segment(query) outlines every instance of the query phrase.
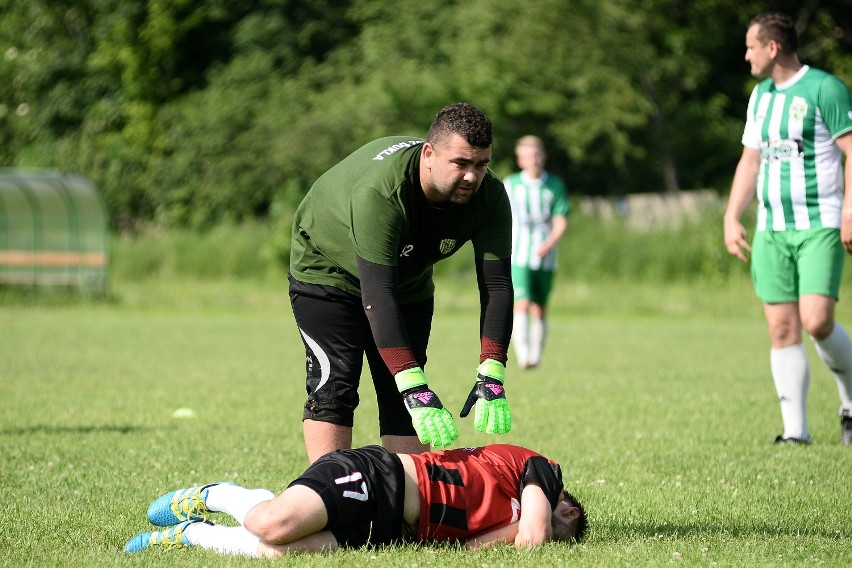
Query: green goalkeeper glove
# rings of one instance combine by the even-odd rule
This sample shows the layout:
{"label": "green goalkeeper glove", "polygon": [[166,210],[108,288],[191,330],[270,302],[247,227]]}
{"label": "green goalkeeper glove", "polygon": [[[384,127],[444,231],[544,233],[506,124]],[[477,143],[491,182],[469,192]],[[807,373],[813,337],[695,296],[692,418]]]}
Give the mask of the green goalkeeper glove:
{"label": "green goalkeeper glove", "polygon": [[425,374],[421,368],[416,367],[396,373],[395,378],[398,389],[403,396],[405,405],[411,416],[413,425],[421,443],[428,444],[438,447],[447,447],[458,437],[459,433],[451,415],[442,404],[439,398],[427,385]]}
{"label": "green goalkeeper glove", "polygon": [[466,417],[475,403],[475,411],[474,426],[477,431],[493,434],[504,434],[510,431],[512,422],[511,417],[511,412],[506,401],[503,383],[505,371],[505,366],[497,360],[487,359],[477,367],[477,380],[467,399],[459,417]]}

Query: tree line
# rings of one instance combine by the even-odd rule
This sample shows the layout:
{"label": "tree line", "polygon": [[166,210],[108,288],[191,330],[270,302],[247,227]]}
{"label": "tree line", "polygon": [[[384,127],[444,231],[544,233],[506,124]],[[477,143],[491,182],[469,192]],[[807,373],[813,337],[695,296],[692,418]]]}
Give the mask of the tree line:
{"label": "tree line", "polygon": [[52,168],[84,175],[99,185],[115,229],[131,230],[145,224],[193,228],[274,216],[295,206],[316,177],[363,142],[389,134],[423,135],[437,110],[452,101],[470,101],[484,110],[495,124],[494,169],[503,176],[514,169],[513,140],[532,132],[547,142],[550,169],[565,177],[573,194],[612,196],[638,192],[712,187],[725,193],[740,152],[740,139],[748,95],[754,82],[743,59],[745,29],[750,18],[761,11],[782,10],[797,18],[801,60],[835,73],[852,86],[852,14],[848,0],[763,2],[744,0],[415,0],[28,0],[0,0],[0,167]]}

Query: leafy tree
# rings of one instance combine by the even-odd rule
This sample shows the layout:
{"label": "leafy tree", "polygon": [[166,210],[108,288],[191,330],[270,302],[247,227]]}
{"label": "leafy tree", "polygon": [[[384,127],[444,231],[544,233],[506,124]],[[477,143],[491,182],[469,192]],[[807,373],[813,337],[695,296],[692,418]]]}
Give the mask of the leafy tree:
{"label": "leafy tree", "polygon": [[248,3],[238,0],[0,0],[0,165],[54,167],[88,176],[100,186],[118,228],[153,220],[166,225],[203,227],[292,209],[316,177],[362,142],[387,134],[422,135],[438,108],[463,99],[482,107],[495,122],[494,168],[502,175],[514,169],[513,140],[531,131],[546,139],[552,169],[568,178],[575,193],[604,195],[698,187],[727,188],[736,162],[746,102],[753,82],[743,61],[745,26],[754,14],[774,8],[794,14],[800,27],[802,60],[836,73],[852,85],[852,21],[847,0],[781,0],[774,2],[719,0],[467,0],[396,0],[264,0]]}

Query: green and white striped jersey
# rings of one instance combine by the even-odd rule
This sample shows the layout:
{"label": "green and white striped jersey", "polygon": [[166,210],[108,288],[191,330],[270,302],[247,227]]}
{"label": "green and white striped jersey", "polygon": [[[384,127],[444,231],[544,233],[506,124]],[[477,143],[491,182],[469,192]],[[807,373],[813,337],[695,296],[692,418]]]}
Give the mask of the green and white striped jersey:
{"label": "green and white striped jersey", "polygon": [[786,83],[776,85],[770,78],[756,85],[749,100],[747,119],[742,141],[744,146],[760,150],[761,162],[756,186],[758,199],[757,231],[805,230],[812,228],[839,228],[844,183],[841,151],[834,142],[837,137],[852,130],[852,98],[848,89],[837,77],[820,70],[805,66]]}
{"label": "green and white striped jersey", "polygon": [[544,172],[539,179],[533,179],[521,171],[507,177],[504,182],[511,203],[513,220],[512,235],[512,265],[526,267],[535,270],[556,270],[557,252],[555,247],[543,258],[536,254],[537,249],[550,235],[552,217],[558,215],[567,215],[571,209],[564,182],[558,177]]}

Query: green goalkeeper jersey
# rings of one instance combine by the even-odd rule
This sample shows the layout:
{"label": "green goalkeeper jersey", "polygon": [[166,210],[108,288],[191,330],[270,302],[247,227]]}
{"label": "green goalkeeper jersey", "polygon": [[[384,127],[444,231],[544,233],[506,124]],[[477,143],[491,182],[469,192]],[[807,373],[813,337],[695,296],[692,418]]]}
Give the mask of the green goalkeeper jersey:
{"label": "green goalkeeper jersey", "polygon": [[758,198],[757,231],[805,230],[812,228],[839,228],[844,183],[841,151],[834,142],[837,137],[852,130],[852,98],[848,89],[839,79],[821,70],[804,66],[794,77],[782,84],[775,84],[770,78],[756,85],[749,100],[747,120],[742,140],[744,146],[760,150],[761,160],[756,189]]}
{"label": "green goalkeeper jersey", "polygon": [[372,263],[398,267],[397,299],[401,304],[420,301],[433,296],[432,268],[435,263],[452,255],[468,241],[472,242],[475,257],[488,260],[509,258],[511,254],[511,207],[501,180],[489,169],[480,187],[467,204],[435,206],[427,201],[420,184],[419,169],[423,140],[409,137],[386,137],[366,144],[326,172],[313,185],[296,211],[291,242],[290,271],[296,279],[308,283],[329,285],[360,296],[360,288],[356,255]]}

